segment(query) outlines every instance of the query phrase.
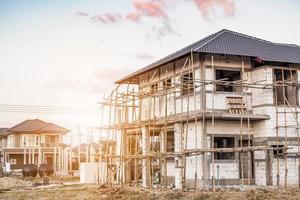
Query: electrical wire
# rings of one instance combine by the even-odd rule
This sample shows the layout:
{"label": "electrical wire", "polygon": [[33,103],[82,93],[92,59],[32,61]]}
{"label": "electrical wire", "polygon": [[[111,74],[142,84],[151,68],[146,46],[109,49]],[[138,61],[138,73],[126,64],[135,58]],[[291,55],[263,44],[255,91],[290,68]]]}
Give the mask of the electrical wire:
{"label": "electrical wire", "polygon": [[95,114],[100,112],[100,107],[98,106],[58,106],[34,105],[30,105],[10,104],[0,104],[0,114],[85,114]]}

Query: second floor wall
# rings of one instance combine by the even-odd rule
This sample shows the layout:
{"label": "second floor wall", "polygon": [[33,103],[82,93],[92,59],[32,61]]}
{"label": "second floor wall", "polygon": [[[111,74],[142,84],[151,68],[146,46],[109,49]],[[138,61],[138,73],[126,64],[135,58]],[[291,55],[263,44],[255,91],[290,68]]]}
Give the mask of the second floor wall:
{"label": "second floor wall", "polygon": [[208,55],[200,57],[194,54],[193,63],[186,57],[180,59],[143,74],[139,78],[140,81],[139,86],[142,96],[140,105],[141,117],[142,120],[157,118],[162,118],[171,115],[190,112],[204,109],[208,111],[213,109],[217,111],[233,113],[240,112],[240,110],[256,114],[265,114],[258,111],[258,107],[282,106],[284,103],[288,106],[299,106],[299,90],[298,83],[300,72],[300,66],[296,65],[271,64],[258,66],[254,66],[253,61],[248,57],[234,56]]}
{"label": "second floor wall", "polygon": [[1,148],[17,148],[36,147],[40,147],[38,146],[45,147],[58,147],[61,142],[62,144],[62,135],[60,134],[51,133],[33,134],[25,133],[27,134],[20,133],[16,133],[14,134],[10,134],[3,138],[1,138]]}

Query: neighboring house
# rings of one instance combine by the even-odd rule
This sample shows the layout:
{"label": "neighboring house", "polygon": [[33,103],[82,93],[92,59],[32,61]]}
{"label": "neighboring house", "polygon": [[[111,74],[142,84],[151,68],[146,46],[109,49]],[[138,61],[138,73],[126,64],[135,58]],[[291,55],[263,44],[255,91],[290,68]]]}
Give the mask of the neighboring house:
{"label": "neighboring house", "polygon": [[[300,46],[289,44],[274,43],[228,30],[221,30],[141,69],[117,81],[118,86],[104,102],[104,105],[110,106],[109,123],[107,127],[117,129],[109,132],[111,138],[115,138],[116,133],[123,133],[118,142],[122,149],[118,151],[122,159],[114,155],[110,156],[119,167],[121,178],[117,179],[127,183],[142,181],[142,185],[146,187],[151,185],[154,175],[154,171],[158,169],[161,175],[161,182],[166,185],[175,184],[175,188],[201,188],[214,183],[218,185],[250,184],[263,185],[298,185],[300,180],[299,163],[300,148],[299,127],[299,102]],[[126,93],[118,91],[119,88],[128,88]]]}
{"label": "neighboring house", "polygon": [[52,123],[45,122],[41,120],[37,119],[32,120],[27,120],[10,128],[4,129],[0,132],[1,154],[1,162],[4,166],[5,163],[10,163],[12,169],[21,169],[24,165],[29,164],[33,164],[38,165],[46,163],[53,165],[56,170],[68,169],[68,156],[66,150],[66,146],[63,142],[63,136],[70,131]]}

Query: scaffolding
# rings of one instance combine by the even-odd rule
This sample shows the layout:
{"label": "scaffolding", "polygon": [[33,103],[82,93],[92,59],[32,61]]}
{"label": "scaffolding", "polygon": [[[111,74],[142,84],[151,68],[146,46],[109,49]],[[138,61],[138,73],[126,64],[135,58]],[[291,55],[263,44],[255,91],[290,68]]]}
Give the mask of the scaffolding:
{"label": "scaffolding", "polygon": [[[163,72],[159,69],[155,70],[152,76],[148,77],[148,83],[143,86],[136,82],[129,81],[123,84],[118,84],[108,97],[104,97],[102,104],[102,120],[104,114],[107,119],[107,125],[100,128],[107,134],[105,151],[100,153],[100,159],[106,162],[106,177],[103,185],[124,185],[167,188],[168,184],[167,171],[167,159],[175,159],[180,170],[182,189],[186,189],[187,158],[193,159],[195,163],[194,186],[195,192],[197,192],[199,179],[211,182],[210,188],[214,191],[220,178],[215,167],[215,154],[220,153],[230,153],[237,154],[240,161],[240,184],[253,184],[253,170],[250,166],[246,169],[245,165],[251,166],[254,151],[263,151],[267,153],[274,151],[284,151],[285,167],[285,178],[284,185],[287,186],[287,157],[288,143],[287,128],[294,127],[298,140],[298,161],[300,144],[299,135],[298,110],[295,106],[291,105],[285,95],[285,85],[290,84],[298,90],[298,83],[296,78],[277,80],[272,83],[252,82],[251,73],[247,73],[243,60],[240,65],[241,73],[241,79],[232,81],[227,79],[207,80],[205,74],[205,67],[203,59],[199,53],[199,64],[195,65],[194,60],[195,52],[191,50],[191,54],[187,56],[180,70],[175,70],[175,63],[171,74],[167,69]],[[276,119],[276,146],[264,145],[253,145],[253,129],[251,124],[255,117],[252,113],[252,98],[248,93],[253,89],[274,90],[276,98],[279,86],[283,91],[284,102],[283,109],[278,110],[278,102],[275,97]],[[224,115],[215,109],[215,90],[220,86],[239,88],[240,95],[226,98],[228,109],[226,116],[240,122],[239,146],[223,148],[215,147],[215,121],[221,119]],[[179,146],[173,147],[173,151],[168,150],[167,139],[169,130],[174,128],[174,124],[180,124],[180,135],[181,141]],[[194,125],[194,135],[195,143],[193,149],[187,147],[188,130],[192,121]],[[292,113],[297,124],[287,125],[287,113]],[[207,88],[211,88],[211,107],[207,106]],[[212,55],[210,62],[211,70],[215,70],[214,55]],[[279,187],[279,161],[277,157],[277,184]],[[198,173],[199,161],[204,175],[200,178]],[[280,128],[285,130],[284,141],[279,135]],[[284,125],[279,125],[278,117],[284,116]],[[211,123],[210,133],[207,132],[207,122]],[[201,129],[197,128],[197,123],[201,123]],[[114,147],[115,144],[119,141],[119,147]],[[171,98],[174,104],[170,106]],[[246,134],[243,126],[247,127]],[[157,75],[159,80],[154,80]],[[210,174],[208,169],[211,165]],[[160,74],[164,74],[162,79]]]}

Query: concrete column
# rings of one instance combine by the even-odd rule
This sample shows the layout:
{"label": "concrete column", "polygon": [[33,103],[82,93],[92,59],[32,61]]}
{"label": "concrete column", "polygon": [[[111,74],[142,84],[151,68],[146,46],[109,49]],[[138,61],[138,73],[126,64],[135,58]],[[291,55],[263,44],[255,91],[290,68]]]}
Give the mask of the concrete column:
{"label": "concrete column", "polygon": [[[175,144],[174,151],[176,152],[180,152],[182,151],[183,143],[183,138],[182,127],[180,123],[176,123],[175,125],[174,123],[174,140]],[[183,163],[181,163],[181,158],[177,157],[175,157],[175,188],[178,189],[182,189],[182,171]]]}
{"label": "concrete column", "polygon": [[24,148],[23,153],[23,165],[26,165],[26,148]]}
{"label": "concrete column", "polygon": [[57,148],[58,156],[58,165],[57,163],[58,170],[61,170],[61,148],[59,147]]}
{"label": "concrete column", "polygon": [[39,144],[38,151],[38,165],[39,167],[42,163],[42,158],[41,147]]}
{"label": "concrete column", "polygon": [[69,153],[68,157],[69,159],[69,170],[72,170],[72,149],[70,146]]}
{"label": "concrete column", "polygon": [[[162,184],[168,185],[167,184],[167,160],[166,158],[162,158],[164,159],[160,159],[162,160],[161,171],[161,178]],[[162,153],[166,153],[167,151],[167,131],[165,130],[161,132],[160,145],[160,152]]]}
{"label": "concrete column", "polygon": [[3,163],[5,167],[6,161],[6,153],[4,151],[3,156]]}
{"label": "concrete column", "polygon": [[54,167],[54,171],[58,170],[57,169],[57,161],[56,163],[57,159],[56,160],[57,156],[56,153],[57,155],[56,147],[54,147],[54,159],[53,157],[54,161],[53,159]]}
{"label": "concrete column", "polygon": [[31,148],[28,148],[28,164],[32,164],[31,157],[32,153],[31,155]]}
{"label": "concrete column", "polygon": [[90,162],[89,159],[89,144],[87,144],[86,147],[86,162]]}
{"label": "concrete column", "polygon": [[66,146],[63,150],[63,154],[64,156],[63,155],[64,163],[63,161],[64,165],[64,171],[68,171],[69,168],[68,167],[69,160],[68,155],[69,151],[67,147]]}
{"label": "concrete column", "polygon": [[32,148],[32,164],[35,164],[35,150],[36,149]]}
{"label": "concrete column", "polygon": [[266,185],[273,185],[273,175],[272,168],[273,154],[273,150],[266,150]]}
{"label": "concrete column", "polygon": [[[127,132],[124,130],[121,134],[121,149],[122,155],[125,155],[129,153],[129,140],[127,136]],[[122,177],[125,183],[128,184],[131,182],[131,163],[130,163],[125,166],[123,164],[122,174],[123,172]],[[124,163],[125,161],[123,158],[122,162]]]}
{"label": "concrete column", "polygon": [[[150,186],[151,172],[150,163],[150,159],[148,158],[146,158],[142,160],[142,167],[143,165],[142,174],[142,186],[144,187],[148,187]],[[142,154],[145,155],[149,153],[150,151],[150,139],[149,128],[145,126],[142,129]]]}

